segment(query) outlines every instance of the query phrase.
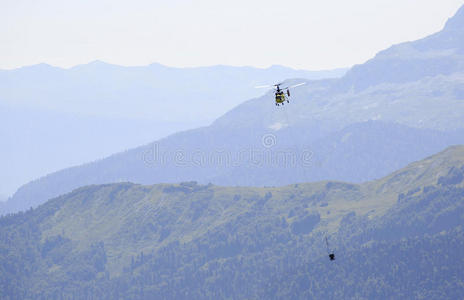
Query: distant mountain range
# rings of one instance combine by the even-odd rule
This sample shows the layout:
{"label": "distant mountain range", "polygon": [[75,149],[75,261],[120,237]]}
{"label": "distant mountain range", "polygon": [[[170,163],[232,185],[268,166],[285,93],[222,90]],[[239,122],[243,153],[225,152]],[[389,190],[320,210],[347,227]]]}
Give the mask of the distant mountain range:
{"label": "distant mountain range", "polygon": [[[175,134],[150,144],[111,156],[103,160],[53,173],[21,187],[2,209],[4,213],[33,207],[49,199],[83,185],[125,181],[148,184],[162,182],[175,182],[193,180],[204,183],[235,185],[281,185],[313,180],[334,179],[359,182],[381,177],[396,169],[451,145],[464,143],[464,70],[461,63],[464,41],[464,15],[462,7],[442,31],[422,40],[395,46],[381,53],[364,65],[356,66],[340,79],[308,81],[306,85],[293,90],[291,103],[277,109],[273,104],[273,96],[270,92],[262,97],[250,100],[234,108],[216,120],[209,126]],[[414,49],[413,54],[401,48]],[[298,82],[290,79],[287,84]]]}
{"label": "distant mountain range", "polygon": [[364,90],[369,87],[385,83],[403,83],[417,81],[425,77],[435,77],[438,75],[450,75],[457,72],[461,72],[464,68],[464,7],[461,7],[452,19],[448,20],[443,30],[437,33],[417,41],[404,43],[396,45],[377,54],[376,57],[361,65],[352,68],[340,83],[338,88],[347,90],[352,89],[356,91]]}
{"label": "distant mountain range", "polygon": [[[12,299],[62,298],[135,299],[355,299],[427,298],[461,299],[464,295],[463,261],[464,243],[464,146],[454,146],[440,153],[409,165],[381,179],[361,184],[327,181],[266,188],[248,187],[225,187],[187,182],[175,184],[140,185],[129,183],[120,183],[82,187],[25,212],[0,218],[0,284],[3,296]],[[333,251],[337,260],[329,262],[328,253]],[[330,243],[326,249],[325,237]]]}
{"label": "distant mountain range", "polygon": [[179,68],[169,67],[156,63],[147,66],[127,67],[109,64],[101,61],[94,62],[65,69],[42,64],[10,70],[0,70],[0,97],[3,105],[19,108],[35,108],[57,112],[89,116],[96,116],[115,119],[153,120],[167,122],[210,122],[245,100],[262,95],[262,91],[254,87],[261,84],[269,84],[289,78],[321,79],[342,77],[348,69],[340,69],[325,71],[313,71],[299,70],[277,65],[263,69],[251,67],[215,66],[207,67]]}
{"label": "distant mountain range", "polygon": [[0,172],[0,193],[11,194],[21,185],[33,179],[64,168],[103,158],[114,153],[142,145],[179,131],[208,125],[216,118],[247,99],[262,94],[262,90],[253,87],[257,84],[270,83],[287,78],[298,77],[312,79],[342,76],[347,69],[328,71],[307,71],[275,66],[265,69],[246,67],[216,66],[197,68],[171,68],[159,64],[137,67],[123,67],[96,61],[88,64],[65,69],[43,64],[11,70],[0,70],[0,135],[3,139],[3,146],[0,155],[0,165],[4,166]]}

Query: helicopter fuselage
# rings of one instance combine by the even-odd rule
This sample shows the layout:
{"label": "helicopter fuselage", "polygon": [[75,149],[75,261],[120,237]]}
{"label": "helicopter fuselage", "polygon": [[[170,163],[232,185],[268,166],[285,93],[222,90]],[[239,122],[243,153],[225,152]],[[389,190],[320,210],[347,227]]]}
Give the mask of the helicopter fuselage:
{"label": "helicopter fuselage", "polygon": [[280,104],[281,103],[285,103],[283,102],[287,101],[287,97],[285,93],[282,91],[277,91],[275,94],[275,99],[276,103]]}

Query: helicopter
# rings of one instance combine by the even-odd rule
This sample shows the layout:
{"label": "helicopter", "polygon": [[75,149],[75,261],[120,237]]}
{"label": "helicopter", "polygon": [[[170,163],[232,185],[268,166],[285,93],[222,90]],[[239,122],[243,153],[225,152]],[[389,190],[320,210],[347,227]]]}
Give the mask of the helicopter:
{"label": "helicopter", "polygon": [[282,83],[277,83],[279,84],[270,85],[258,86],[255,88],[270,88],[272,87],[275,91],[275,105],[277,106],[284,105],[286,101],[288,104],[289,102],[290,92],[290,88],[292,88],[303,85],[306,83],[301,83],[283,88],[281,88]]}

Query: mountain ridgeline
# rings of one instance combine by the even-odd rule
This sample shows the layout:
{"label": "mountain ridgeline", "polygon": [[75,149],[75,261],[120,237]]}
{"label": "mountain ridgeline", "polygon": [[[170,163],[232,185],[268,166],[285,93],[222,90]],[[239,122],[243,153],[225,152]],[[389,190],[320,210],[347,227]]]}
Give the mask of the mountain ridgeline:
{"label": "mountain ridgeline", "polygon": [[247,99],[261,95],[262,91],[253,85],[282,81],[286,78],[303,78],[314,79],[341,77],[346,70],[322,71],[313,71],[296,70],[281,66],[274,66],[264,69],[248,67],[217,66],[193,68],[176,68],[155,64],[137,67],[125,67],[97,61],[65,69],[42,64],[11,70],[0,70],[0,135],[4,141],[0,158],[0,194],[12,195],[23,184],[41,176],[58,170],[103,158],[115,153],[151,142],[179,131],[208,125],[216,118]]}
{"label": "mountain ridgeline", "polygon": [[347,89],[362,90],[380,84],[413,82],[425,77],[434,77],[438,75],[445,76],[460,72],[464,69],[464,7],[461,7],[454,17],[448,20],[443,30],[437,33],[417,41],[404,43],[396,45],[377,54],[375,58],[362,65],[353,67],[341,82],[340,87]]}
{"label": "mountain ridgeline", "polygon": [[[126,183],[87,186],[51,200],[35,209],[0,218],[0,284],[3,299],[282,299],[378,299],[393,298],[460,299],[464,294],[462,271],[464,264],[464,146],[455,146],[395,172],[379,180],[358,184],[330,181],[264,188],[250,187],[225,187],[187,182],[176,184],[141,185]],[[325,242],[326,236],[335,252],[337,260],[329,262]]]}
{"label": "mountain ridgeline", "polygon": [[[144,184],[196,181],[203,184],[262,186],[280,186],[294,183],[328,179],[355,182],[361,182],[382,177],[399,168],[456,144],[464,144],[464,66],[463,62],[464,28],[464,16],[462,7],[457,14],[449,20],[443,30],[421,40],[400,44],[381,52],[367,63],[353,67],[343,78],[310,81],[292,91],[291,104],[278,108],[274,106],[272,93],[244,102],[217,119],[209,126],[178,133],[152,143],[117,154],[95,162],[62,170],[37,179],[21,187],[6,204],[0,207],[2,214],[35,207],[51,198],[85,185],[126,181]],[[285,82],[290,84],[300,82],[296,79]]]}

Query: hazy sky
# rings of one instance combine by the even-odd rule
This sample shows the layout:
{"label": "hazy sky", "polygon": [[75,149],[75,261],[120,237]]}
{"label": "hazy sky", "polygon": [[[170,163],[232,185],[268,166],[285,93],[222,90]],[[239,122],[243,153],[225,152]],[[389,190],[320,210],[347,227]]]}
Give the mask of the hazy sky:
{"label": "hazy sky", "polygon": [[171,66],[195,66],[221,64],[265,67],[275,64],[314,70],[349,66],[366,61],[379,51],[393,44],[423,37],[439,30],[464,2],[460,0],[300,0],[273,1],[235,0],[231,1],[205,0],[190,1],[186,0],[101,0],[0,0],[0,68],[6,69],[43,62],[58,66],[67,67],[99,59],[107,62],[124,65],[143,65],[156,62]]}

